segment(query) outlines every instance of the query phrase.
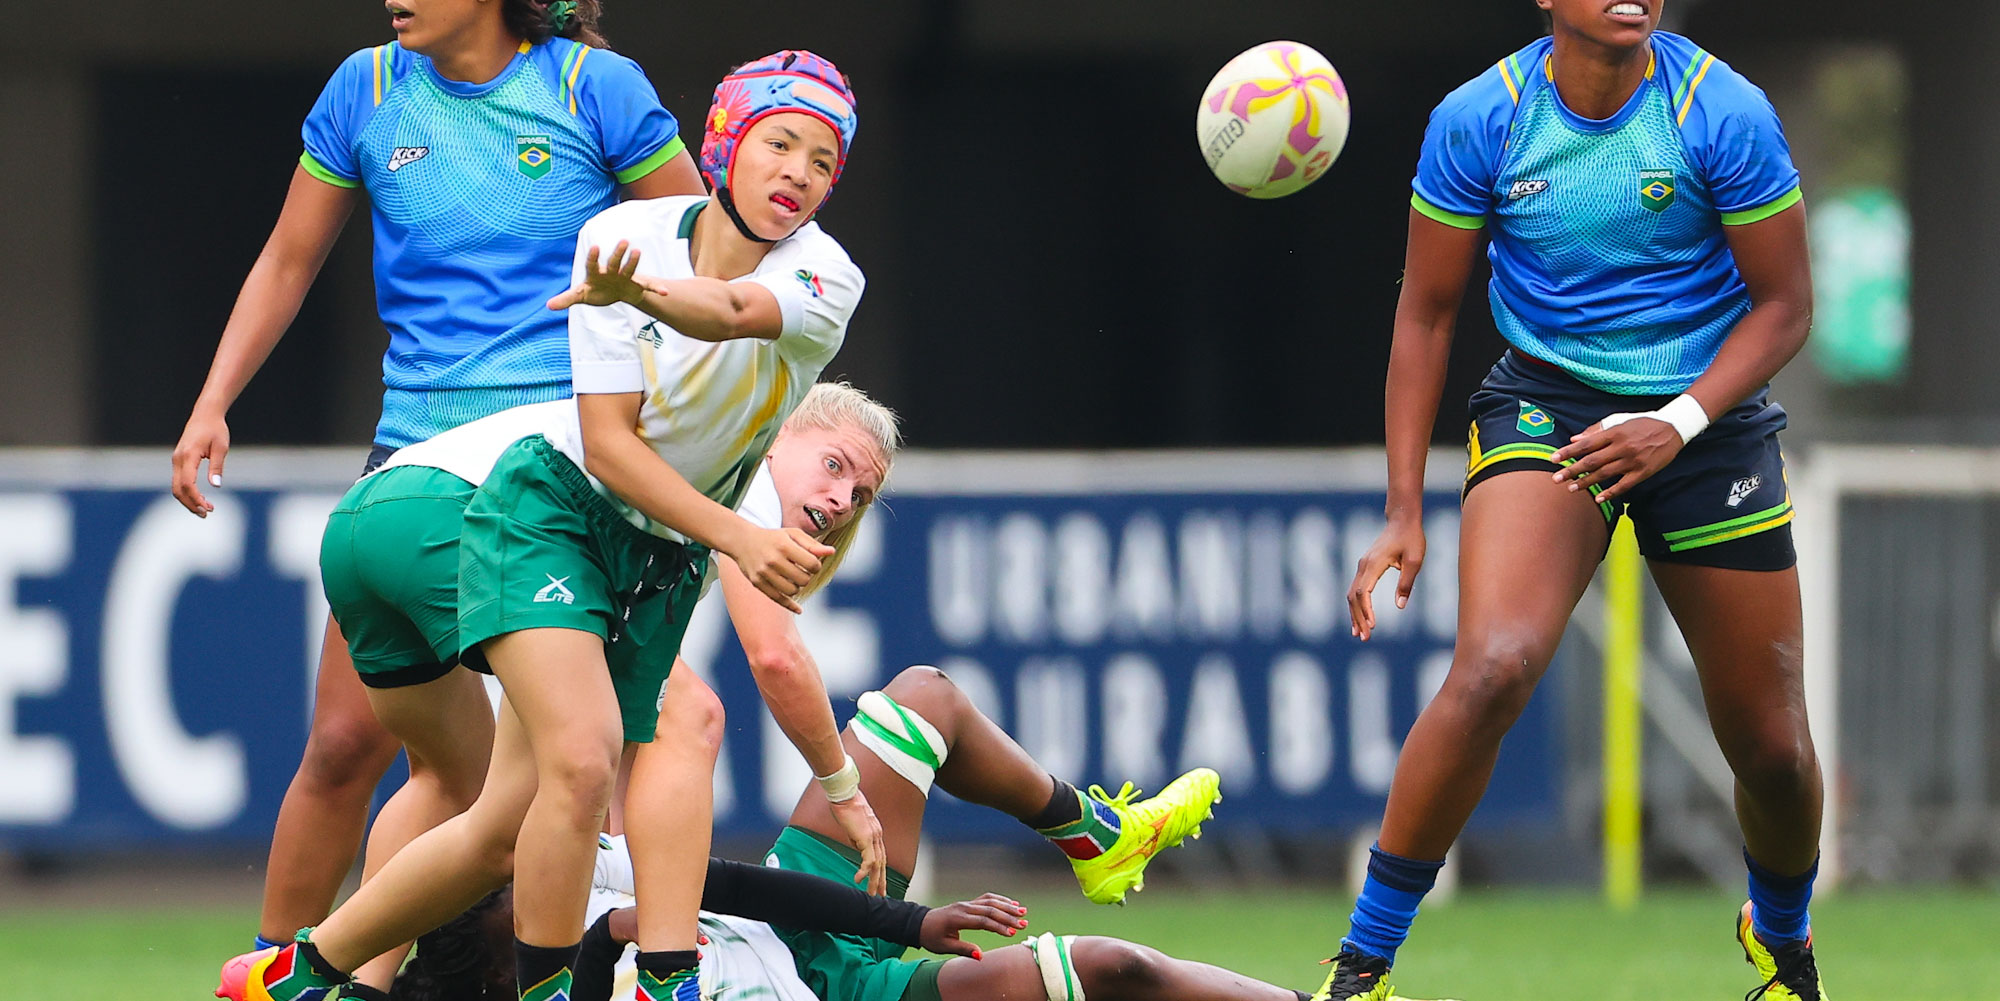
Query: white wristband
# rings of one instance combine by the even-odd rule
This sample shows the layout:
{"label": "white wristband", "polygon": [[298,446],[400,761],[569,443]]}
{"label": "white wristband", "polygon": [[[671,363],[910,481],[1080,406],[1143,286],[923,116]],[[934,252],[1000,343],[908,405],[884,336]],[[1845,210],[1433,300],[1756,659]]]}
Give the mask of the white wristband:
{"label": "white wristband", "polygon": [[846,756],[842,767],[829,775],[814,777],[819,784],[830,803],[842,803],[852,799],[858,794],[860,787],[860,778],[857,766],[851,756]]}
{"label": "white wristband", "polygon": [[1647,418],[1658,420],[1668,424],[1674,428],[1685,445],[1709,426],[1710,421],[1702,405],[1690,395],[1684,393],[1655,411],[1628,413],[1618,413],[1607,416],[1600,422],[1603,428],[1608,429],[1634,419]]}

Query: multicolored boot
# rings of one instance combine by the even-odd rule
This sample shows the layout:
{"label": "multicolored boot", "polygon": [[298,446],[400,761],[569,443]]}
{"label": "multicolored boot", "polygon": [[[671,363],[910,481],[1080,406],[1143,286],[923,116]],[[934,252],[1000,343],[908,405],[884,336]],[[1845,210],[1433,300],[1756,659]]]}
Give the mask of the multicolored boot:
{"label": "multicolored boot", "polygon": [[1746,995],[1746,1001],[1830,1001],[1821,986],[1813,953],[1812,939],[1809,931],[1803,940],[1785,944],[1774,950],[1768,948],[1756,934],[1753,925],[1753,904],[1746,902],[1740,910],[1736,924],[1736,937],[1746,959],[1765,981]]}
{"label": "multicolored boot", "polygon": [[1098,904],[1123,904],[1127,893],[1143,889],[1145,867],[1161,850],[1179,845],[1187,837],[1199,838],[1202,822],[1212,817],[1212,805],[1221,800],[1219,775],[1212,769],[1196,768],[1175,779],[1156,796],[1134,803],[1130,801],[1136,793],[1132,783],[1126,782],[1117,796],[1108,796],[1100,785],[1089,787],[1090,809],[1069,835],[1068,828],[1043,833],[1062,847],[1069,856],[1084,896]]}

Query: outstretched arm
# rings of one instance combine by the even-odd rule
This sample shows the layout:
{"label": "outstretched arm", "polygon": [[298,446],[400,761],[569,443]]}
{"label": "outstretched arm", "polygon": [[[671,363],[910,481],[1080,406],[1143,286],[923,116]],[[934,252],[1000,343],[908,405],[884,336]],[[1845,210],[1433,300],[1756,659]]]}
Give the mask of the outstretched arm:
{"label": "outstretched arm", "polygon": [[219,486],[230,441],[225,414],[267,358],[293,319],[360,195],[358,190],[325,183],[299,167],[294,173],[280,216],[244,283],[224,329],[210,371],[173,454],[172,495],[193,513],[203,517],[214,508],[198,485],[201,462],[208,461],[211,485]]}
{"label": "outstretched arm", "polygon": [[[993,893],[934,909],[914,902],[868,894],[821,876],[711,857],[708,864],[701,905],[702,911],[737,916],[790,928],[871,938],[938,953],[979,957],[980,950],[960,937],[964,931],[978,930],[1011,937],[1027,926],[1025,907],[1009,898]],[[621,908],[603,914],[586,937],[586,947],[593,939],[621,946],[634,940],[636,921],[631,908]]]}
{"label": "outstretched arm", "polygon": [[640,252],[622,240],[605,256],[597,246],[589,246],[582,259],[581,279],[572,288],[548,300],[550,310],[562,310],[576,305],[607,306],[619,303],[630,305],[692,338],[713,342],[745,338],[775,340],[783,333],[783,315],[774,293],[756,282],[733,282],[707,277],[663,279],[637,274]]}

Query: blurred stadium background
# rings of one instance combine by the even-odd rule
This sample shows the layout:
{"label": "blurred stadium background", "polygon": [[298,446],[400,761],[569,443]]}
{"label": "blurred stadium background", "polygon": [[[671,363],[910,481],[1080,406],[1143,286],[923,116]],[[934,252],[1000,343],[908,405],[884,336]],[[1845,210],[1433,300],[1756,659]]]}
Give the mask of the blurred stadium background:
{"label": "blurred stadium background", "polygon": [[[1465,309],[1432,472],[1432,560],[1412,603],[1366,648],[1347,637],[1340,592],[1381,517],[1380,394],[1415,150],[1431,105],[1541,29],[1529,0],[1441,4],[928,0],[706,7],[610,0],[606,28],[684,123],[699,122],[712,82],[735,61],[800,44],[833,56],[854,78],[864,119],[854,164],[824,221],[869,273],[871,292],[833,368],[900,410],[913,445],[883,516],[802,626],[837,697],[863,692],[911,662],[942,665],[1057,773],[1151,786],[1196,762],[1221,769],[1228,798],[1202,843],[1162,859],[1149,891],[1121,913],[1079,913],[1019,825],[948,802],[934,812],[935,897],[978,887],[1020,891],[1045,927],[1115,932],[1303,987],[1343,926],[1350,852],[1378,816],[1401,736],[1449,663],[1453,618],[1457,406],[1499,350],[1478,285]],[[101,0],[50,28],[0,36],[0,481],[0,997],[58,997],[105,936],[141,939],[150,988],[190,992],[251,935],[265,841],[303,739],[322,606],[314,567],[322,515],[361,463],[380,398],[366,225],[352,222],[289,335],[231,415],[230,489],[208,522],[194,522],[166,496],[167,462],[237,288],[276,215],[310,101],[342,55],[388,35],[379,7],[364,0],[206,8]],[[1765,86],[1784,118],[1808,188],[1819,300],[1814,341],[1780,379],[1807,591],[1810,675],[1834,822],[1819,926],[1823,966],[1839,991],[1895,983],[1895,996],[2000,998],[2000,962],[1973,929],[2000,925],[2000,393],[1991,318],[2000,307],[2000,204],[1995,5],[1671,2],[1667,19]],[[1749,986],[1720,935],[1741,881],[1726,770],[1708,737],[1689,663],[1668,620],[1589,596],[1453,864],[1465,893],[1421,923],[1399,979],[1410,987],[1497,999],[1549,996],[1519,967],[1582,963],[1602,997],[1655,997],[1669,975],[1700,997]],[[1245,46],[1283,36],[1314,44],[1338,65],[1354,97],[1354,133],[1330,177],[1276,204],[1242,200],[1208,178],[1191,138],[1194,101],[1209,73]],[[718,844],[754,858],[795,796],[803,768],[763,716],[719,608],[705,608],[689,648],[733,711],[718,799]],[[1608,635],[1640,625],[1644,901],[1622,915],[1599,901],[1605,807],[1603,662]]]}

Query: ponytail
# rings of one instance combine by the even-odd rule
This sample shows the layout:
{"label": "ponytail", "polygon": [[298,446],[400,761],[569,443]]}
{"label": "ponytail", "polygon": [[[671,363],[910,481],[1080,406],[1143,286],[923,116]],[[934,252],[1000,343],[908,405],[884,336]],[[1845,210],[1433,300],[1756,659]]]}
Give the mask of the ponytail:
{"label": "ponytail", "polygon": [[608,44],[598,28],[602,15],[602,0],[503,0],[502,16],[509,31],[533,44],[539,44],[553,37],[569,38],[595,48],[605,48]]}

